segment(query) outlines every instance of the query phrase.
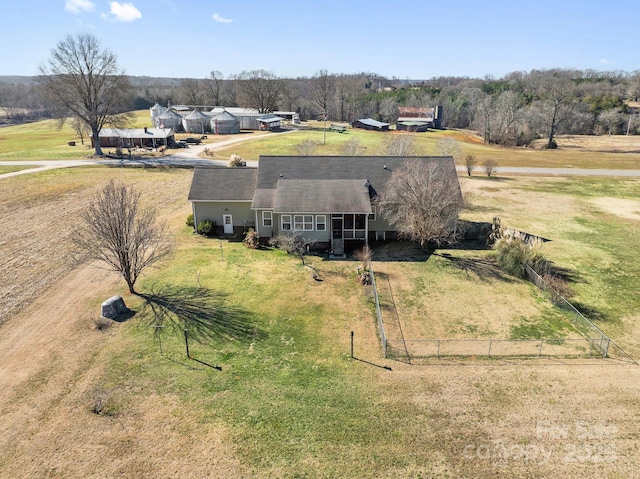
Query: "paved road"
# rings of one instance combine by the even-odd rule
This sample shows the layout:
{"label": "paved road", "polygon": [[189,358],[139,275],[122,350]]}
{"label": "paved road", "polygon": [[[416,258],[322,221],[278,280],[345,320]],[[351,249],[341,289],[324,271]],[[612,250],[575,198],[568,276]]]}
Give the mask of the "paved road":
{"label": "paved road", "polygon": [[[558,168],[524,167],[498,167],[494,174],[495,176],[508,175],[528,175],[551,176],[601,176],[624,177],[640,177],[640,170],[601,169]],[[483,168],[477,167],[474,170],[474,175],[485,174]],[[458,166],[457,171],[466,173],[466,167]]]}
{"label": "paved road", "polygon": [[[14,161],[0,161],[0,166],[34,166],[27,169],[0,175],[0,179],[25,174],[34,173],[51,169],[91,165],[111,165],[132,166],[151,165],[184,167],[205,166],[228,166],[227,160],[206,159],[197,157],[206,148],[213,151],[225,148],[230,145],[246,141],[256,140],[267,135],[242,134],[229,139],[214,143],[195,145],[190,147],[159,158],[115,160],[111,159],[99,160],[36,160]],[[640,170],[596,169],[561,168],[511,167],[498,167],[495,176],[513,175],[564,176],[640,177]],[[485,171],[480,167],[475,167],[474,175],[483,175]],[[247,161],[247,166],[257,167],[258,161]],[[466,168],[458,165],[457,170],[462,173],[466,173]],[[278,134],[286,134],[298,130],[289,130]]]}

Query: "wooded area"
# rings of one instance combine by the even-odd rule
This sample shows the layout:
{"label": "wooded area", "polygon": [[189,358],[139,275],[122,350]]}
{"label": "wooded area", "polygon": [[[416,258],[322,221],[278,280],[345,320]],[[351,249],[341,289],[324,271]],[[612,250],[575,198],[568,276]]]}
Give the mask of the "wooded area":
{"label": "wooded area", "polygon": [[[131,109],[147,108],[156,103],[253,107],[261,111],[276,110],[297,111],[302,119],[325,118],[330,121],[350,122],[359,118],[369,118],[392,123],[398,118],[398,106],[429,107],[443,106],[443,128],[473,129],[479,132],[486,142],[507,145],[525,145],[537,138],[546,138],[547,148],[555,147],[554,137],[559,134],[603,135],[614,134],[640,134],[639,98],[640,94],[640,71],[633,72],[554,69],[510,73],[501,78],[440,77],[427,80],[404,80],[386,77],[373,73],[333,74],[321,69],[314,77],[282,78],[266,70],[256,70],[227,75],[215,70],[205,79],[178,79],[143,77],[130,77],[132,92]],[[7,119],[20,121],[51,116],[51,110],[33,77],[0,77],[0,111]]]}

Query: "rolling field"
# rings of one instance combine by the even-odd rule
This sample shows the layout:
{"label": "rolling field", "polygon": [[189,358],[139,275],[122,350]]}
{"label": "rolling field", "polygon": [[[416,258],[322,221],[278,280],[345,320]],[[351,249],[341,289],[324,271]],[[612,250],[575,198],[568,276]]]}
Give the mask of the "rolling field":
{"label": "rolling field", "polygon": [[[639,367],[597,361],[475,361],[417,367],[381,358],[370,294],[355,281],[355,262],[310,259],[324,280],[317,282],[299,261],[278,251],[244,249],[240,244],[193,236],[183,222],[190,211],[186,198],[191,177],[190,170],[80,167],[0,180],[0,221],[3,227],[1,270],[3,321],[0,334],[0,477],[372,477],[477,478],[502,477],[633,478],[640,464]],[[638,241],[640,180],[474,177],[460,179],[469,205],[462,217],[484,222],[499,214],[504,224],[547,237],[546,256],[574,274],[577,300],[626,351],[639,358]],[[446,254],[482,259],[484,251],[449,251],[407,261],[388,259],[383,262],[407,315],[431,304],[428,323],[414,326],[466,337],[512,331],[512,319],[527,315],[531,308],[547,313],[550,307],[530,286],[506,279],[486,282],[450,267]],[[145,202],[156,204],[170,225],[179,247],[171,258],[144,276],[139,289],[156,303],[126,293],[126,285],[116,277],[89,265],[70,263],[69,239],[85,201],[109,178],[118,178],[139,188]],[[201,362],[186,359],[179,313],[160,328],[149,304],[161,304],[163,299],[206,320],[192,327],[191,354]],[[103,331],[96,330],[93,321],[102,300],[120,293],[136,315]],[[473,314],[486,322],[474,332],[464,318]],[[349,332],[355,331],[355,361],[349,357]],[[448,297],[457,282],[468,286]],[[444,306],[454,302],[455,315]]]}

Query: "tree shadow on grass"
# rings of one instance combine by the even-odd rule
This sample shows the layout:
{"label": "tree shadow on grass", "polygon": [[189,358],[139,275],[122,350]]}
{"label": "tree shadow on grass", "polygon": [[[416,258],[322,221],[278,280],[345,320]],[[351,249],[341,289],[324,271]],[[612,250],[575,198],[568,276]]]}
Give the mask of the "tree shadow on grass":
{"label": "tree shadow on grass", "polygon": [[267,335],[259,329],[255,317],[249,312],[226,303],[225,299],[227,295],[201,287],[189,287],[166,284],[151,286],[151,293],[139,294],[145,301],[141,312],[149,312],[149,326],[164,327],[183,330],[188,329],[189,337],[198,342],[205,342],[214,340],[249,341],[262,338]]}
{"label": "tree shadow on grass", "polygon": [[472,272],[476,276],[483,281],[486,281],[492,279],[508,282],[515,282],[514,278],[506,273],[502,269],[494,260],[486,258],[475,258],[457,257],[447,253],[437,254],[434,254],[448,260],[455,266],[464,271],[469,277]]}

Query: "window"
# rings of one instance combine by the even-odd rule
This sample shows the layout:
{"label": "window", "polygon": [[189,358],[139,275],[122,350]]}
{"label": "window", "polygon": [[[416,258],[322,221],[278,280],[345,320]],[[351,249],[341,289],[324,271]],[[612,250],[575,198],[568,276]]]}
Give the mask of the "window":
{"label": "window", "polygon": [[294,227],[296,231],[313,231],[313,215],[294,215]]}
{"label": "window", "polygon": [[366,233],[366,215],[362,214],[344,214],[344,239],[365,239]]}
{"label": "window", "polygon": [[272,212],[270,211],[263,211],[262,214],[262,225],[265,227],[272,227],[273,225],[273,221]]}
{"label": "window", "polygon": [[316,215],[316,230],[319,231],[326,231],[326,215]]}
{"label": "window", "polygon": [[286,231],[290,231],[291,229],[291,215],[282,215],[281,218],[281,230]]}
{"label": "window", "polygon": [[368,220],[371,221],[376,221],[376,208],[374,205],[372,208],[372,213],[368,215]]}

